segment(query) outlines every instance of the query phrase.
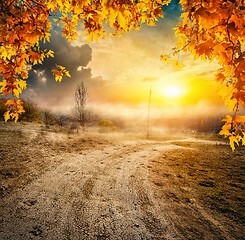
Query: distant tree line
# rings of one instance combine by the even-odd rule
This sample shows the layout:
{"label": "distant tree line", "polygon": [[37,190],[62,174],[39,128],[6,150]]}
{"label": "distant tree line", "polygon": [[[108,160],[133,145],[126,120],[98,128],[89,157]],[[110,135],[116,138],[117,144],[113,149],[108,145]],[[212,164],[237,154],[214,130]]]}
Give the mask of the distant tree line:
{"label": "distant tree line", "polygon": [[162,119],[152,119],[152,125],[160,127],[165,127],[171,129],[171,128],[190,130],[194,130],[198,132],[202,132],[211,133],[211,132],[215,133],[219,133],[223,124],[221,120],[225,117],[222,115],[218,115],[212,114],[214,115],[200,116],[196,116],[183,118],[175,117],[168,118]]}
{"label": "distant tree line", "polygon": [[[67,114],[63,114],[53,113],[50,110],[46,109],[42,109],[36,104],[32,102],[28,99],[20,99],[23,103],[23,107],[25,111],[23,114],[19,115],[19,120],[20,122],[24,122],[43,123],[47,127],[51,125],[57,125],[61,127],[65,127],[66,126],[71,128],[78,129],[80,125],[84,131],[85,127],[89,127],[98,124],[98,123],[100,119],[97,115],[87,110],[82,109],[82,111],[83,117],[79,119],[74,113],[71,115]],[[7,99],[0,99],[0,121],[4,121],[4,113],[6,112],[7,108],[8,107],[4,104],[7,102]]]}
{"label": "distant tree line", "polygon": [[[103,120],[96,114],[92,112],[87,109],[86,104],[87,95],[87,91],[84,91],[84,85],[80,85],[76,88],[78,92],[74,95],[75,99],[75,104],[72,115],[59,114],[55,114],[48,110],[39,108],[38,105],[30,101],[29,99],[25,100],[22,99],[23,105],[25,112],[18,117],[21,122],[26,122],[43,123],[47,127],[51,125],[57,125],[61,127],[69,126],[72,129],[78,129],[79,125],[83,130],[88,127],[97,126],[99,132],[106,132],[115,131],[119,129],[127,128],[127,121],[119,118],[108,120]],[[161,119],[152,119],[152,124],[153,126],[182,129],[190,130],[194,130],[198,132],[213,132],[217,133],[221,130],[222,124],[222,120],[225,116],[208,115],[201,117],[192,117],[181,119],[177,117]],[[5,99],[0,99],[0,121],[4,121],[3,113],[5,113],[7,108],[5,104],[7,100]],[[85,93],[86,96],[82,95]]]}
{"label": "distant tree line", "polygon": [[[74,94],[74,106],[72,109],[72,114],[53,114],[50,110],[46,109],[41,109],[39,106],[28,99],[21,99],[24,111],[26,111],[23,114],[19,115],[19,122],[28,122],[43,123],[47,127],[51,125],[58,125],[61,127],[67,126],[73,129],[77,129],[81,127],[83,131],[85,128],[97,125],[100,119],[98,115],[88,109],[87,104],[88,95],[88,91],[83,81],[79,84],[78,84]],[[8,110],[6,105],[7,99],[1,98],[0,101],[0,121],[4,121],[4,113]]]}

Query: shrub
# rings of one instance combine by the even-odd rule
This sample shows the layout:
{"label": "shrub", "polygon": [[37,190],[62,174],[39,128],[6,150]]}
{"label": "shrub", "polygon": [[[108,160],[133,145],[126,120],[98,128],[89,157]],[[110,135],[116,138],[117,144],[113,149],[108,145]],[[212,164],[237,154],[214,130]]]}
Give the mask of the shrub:
{"label": "shrub", "polygon": [[99,126],[99,130],[97,130],[101,133],[111,132],[115,132],[117,131],[117,127],[114,125],[112,121],[108,120],[100,120],[98,124]]}

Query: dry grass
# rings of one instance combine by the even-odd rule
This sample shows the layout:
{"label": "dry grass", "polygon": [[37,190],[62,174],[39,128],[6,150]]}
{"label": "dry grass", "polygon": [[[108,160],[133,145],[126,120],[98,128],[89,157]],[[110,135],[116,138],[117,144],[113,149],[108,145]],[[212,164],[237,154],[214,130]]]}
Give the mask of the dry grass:
{"label": "dry grass", "polygon": [[177,145],[189,148],[185,148],[172,151],[169,151],[167,155],[163,155],[162,158],[156,159],[151,163],[151,168],[155,175],[155,179],[159,182],[161,182],[168,177],[168,184],[172,185],[172,191],[169,193],[171,198],[175,198],[178,201],[189,202],[191,203],[196,201],[219,213],[224,215],[230,219],[240,223],[244,223],[244,218],[245,214],[244,209],[244,200],[245,180],[244,176],[245,162],[245,147],[238,147],[234,153],[233,153],[228,145],[212,145],[189,142],[174,142]]}
{"label": "dry grass", "polygon": [[0,131],[0,196],[2,197],[16,189],[23,187],[42,174],[50,168],[55,167],[66,159],[62,154],[82,154],[87,151],[96,149],[100,149],[112,143],[102,135],[96,134],[71,133],[64,129],[55,127],[47,128],[41,125],[31,124],[19,124],[9,123],[4,126],[1,122]]}

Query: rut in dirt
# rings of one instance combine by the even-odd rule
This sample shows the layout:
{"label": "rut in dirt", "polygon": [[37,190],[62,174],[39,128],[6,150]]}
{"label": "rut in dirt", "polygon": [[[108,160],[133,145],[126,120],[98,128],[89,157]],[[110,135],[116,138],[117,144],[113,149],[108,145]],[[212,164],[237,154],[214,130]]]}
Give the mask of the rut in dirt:
{"label": "rut in dirt", "polygon": [[[5,199],[1,207],[2,213],[0,235],[0,239],[184,239],[188,236],[198,239],[233,239],[222,233],[222,229],[212,218],[208,219],[199,210],[189,207],[182,208],[174,206],[172,201],[168,202],[160,198],[155,191],[154,185],[149,179],[148,162],[163,153],[175,148],[182,148],[170,144],[148,143],[126,142],[117,146],[110,147],[81,154],[65,154],[66,160],[56,168],[52,169],[41,176],[23,189],[15,192]],[[188,224],[192,225],[191,220],[200,225],[199,230],[192,227],[187,232]],[[210,238],[204,238],[207,233]],[[185,223],[181,224],[184,219]]]}

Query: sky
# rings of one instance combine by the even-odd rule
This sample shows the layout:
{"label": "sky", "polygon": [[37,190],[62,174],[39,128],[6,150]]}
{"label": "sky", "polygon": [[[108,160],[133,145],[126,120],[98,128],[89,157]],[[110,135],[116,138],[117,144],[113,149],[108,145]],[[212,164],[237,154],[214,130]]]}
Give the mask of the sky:
{"label": "sky", "polygon": [[[150,88],[152,89],[151,102],[151,114],[156,117],[192,114],[205,114],[228,111],[223,105],[222,101],[218,94],[218,85],[214,79],[218,66],[215,62],[209,63],[198,60],[194,61],[190,54],[180,53],[178,57],[183,67],[180,71],[160,61],[160,55],[164,53],[170,53],[176,42],[173,28],[178,24],[180,15],[182,11],[178,1],[174,0],[169,6],[164,8],[164,19],[159,19],[155,27],[143,25],[139,31],[133,31],[124,35],[123,39],[118,37],[99,39],[99,43],[93,42],[88,45],[82,27],[78,27],[78,39],[71,43],[67,43],[65,38],[61,37],[61,30],[53,26],[51,42],[41,47],[50,49],[55,52],[55,57],[48,59],[41,65],[34,66],[30,71],[30,76],[27,81],[28,87],[23,96],[28,97],[37,103],[40,107],[49,109],[55,112],[70,113],[74,104],[74,94],[77,84],[84,81],[89,94],[87,107],[107,118],[115,116],[129,118],[146,119]],[[60,82],[55,82],[51,72],[56,64],[64,66],[70,71],[72,78],[65,78]]]}

